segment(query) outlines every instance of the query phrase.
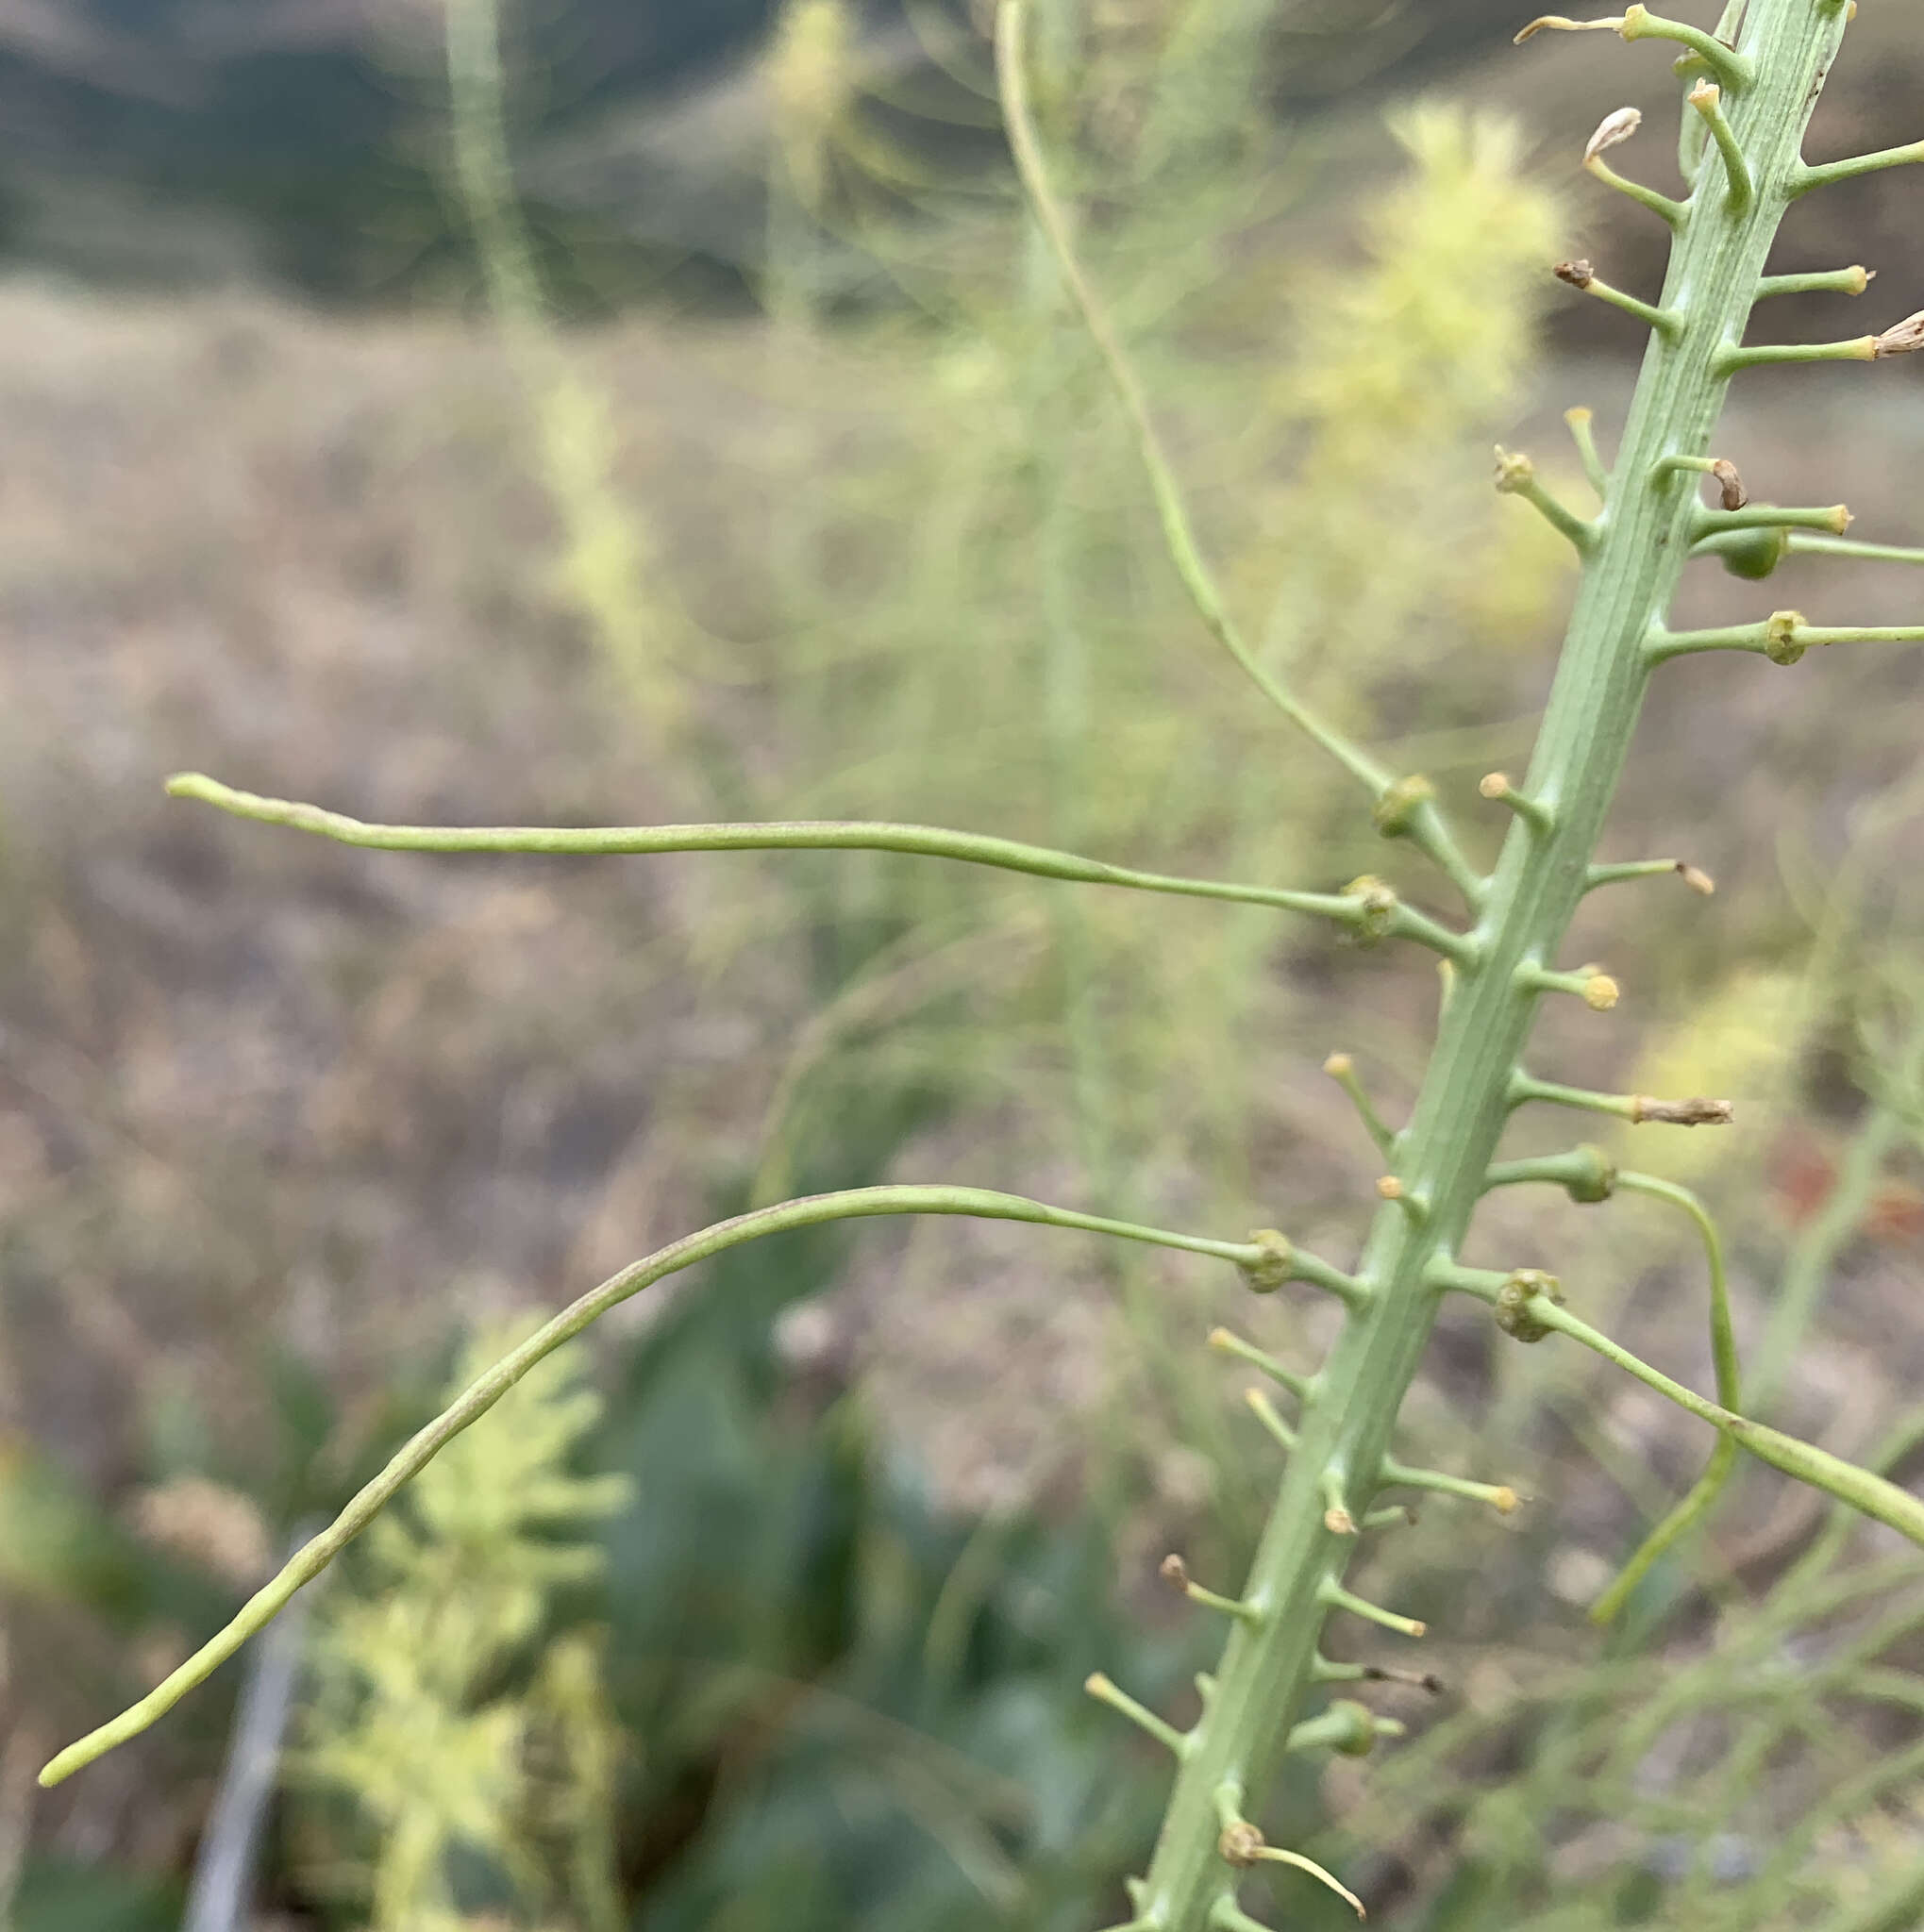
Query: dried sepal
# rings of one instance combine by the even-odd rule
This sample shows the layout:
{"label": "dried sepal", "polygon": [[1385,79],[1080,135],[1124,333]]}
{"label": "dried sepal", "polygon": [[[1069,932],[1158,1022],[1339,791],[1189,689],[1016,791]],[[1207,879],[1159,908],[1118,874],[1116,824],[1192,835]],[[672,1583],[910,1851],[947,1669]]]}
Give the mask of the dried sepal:
{"label": "dried sepal", "polygon": [[1799,632],[1806,627],[1807,621],[1800,611],[1782,610],[1772,614],[1765,624],[1765,654],[1772,663],[1785,667],[1797,664],[1803,658],[1805,646],[1799,640]]}
{"label": "dried sepal", "polygon": [[1249,1288],[1258,1294],[1274,1292],[1292,1279],[1295,1261],[1294,1246],[1281,1232],[1274,1228],[1253,1230],[1249,1237],[1250,1244],[1261,1252],[1256,1259],[1241,1264],[1241,1270]]}
{"label": "dried sepal", "polygon": [[1882,359],[1924,350],[1924,309],[1904,320],[1875,339],[1872,359]]}
{"label": "dried sepal", "polygon": [[1604,1150],[1593,1144],[1585,1143],[1574,1151],[1576,1158],[1564,1177],[1564,1185],[1571,1202],[1580,1205],[1598,1205],[1613,1198],[1616,1190],[1618,1175],[1616,1164]]}
{"label": "dried sepal", "polygon": [[1433,1674],[1410,1672],[1383,1666],[1366,1665],[1360,1667],[1361,1681],[1395,1683],[1420,1690],[1430,1695],[1443,1695],[1447,1688],[1442,1678]]}
{"label": "dried sepal", "polygon": [[1606,116],[1593,134],[1585,147],[1583,158],[1585,163],[1594,161],[1608,150],[1628,142],[1639,131],[1643,119],[1641,110],[1633,107],[1624,107]]}
{"label": "dried sepal", "polygon": [[1391,783],[1380,795],[1373,809],[1372,818],[1377,830],[1385,838],[1407,837],[1414,827],[1418,815],[1435,797],[1435,784],[1421,774],[1413,774]]}
{"label": "dried sepal", "polygon": [[1730,1124],[1733,1118],[1732,1103],[1725,1099],[1695,1097],[1667,1101],[1645,1095],[1633,1095],[1629,1117],[1632,1124],[1660,1124],[1685,1126],[1707,1124]]}
{"label": "dried sepal", "polygon": [[1538,1343],[1552,1330],[1531,1312],[1531,1304],[1539,1295],[1559,1307],[1565,1301],[1558,1279],[1538,1270],[1518,1270],[1513,1273],[1497,1294],[1495,1305],[1497,1324],[1505,1334],[1524,1343]]}
{"label": "dried sepal", "polygon": [[[1367,1916],[1363,1901],[1319,1864],[1305,1856],[1269,1845],[1259,1827],[1240,1816],[1229,1815],[1223,1823],[1216,1848],[1219,1858],[1238,1871],[1246,1871],[1262,1862],[1281,1863],[1304,1872],[1344,1900],[1361,1918]],[[1238,1912],[1235,1919],[1246,1918]]]}
{"label": "dried sepal", "polygon": [[1521,45],[1540,32],[1546,30],[1578,32],[1603,30],[1620,32],[1626,24],[1626,17],[1621,15],[1582,22],[1560,15],[1545,15],[1534,19],[1514,36],[1514,43]]}
{"label": "dried sepal", "polygon": [[1354,930],[1358,942],[1364,945],[1376,943],[1390,934],[1399,902],[1395,890],[1377,875],[1364,874],[1349,882],[1341,895],[1356,903],[1360,916]]}

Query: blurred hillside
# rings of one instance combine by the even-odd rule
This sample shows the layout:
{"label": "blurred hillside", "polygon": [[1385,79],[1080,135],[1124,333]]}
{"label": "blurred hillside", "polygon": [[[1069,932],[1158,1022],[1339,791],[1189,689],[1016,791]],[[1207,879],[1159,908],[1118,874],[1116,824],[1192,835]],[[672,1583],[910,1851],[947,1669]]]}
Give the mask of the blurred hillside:
{"label": "blurred hillside", "polygon": [[[0,264],[52,270],[104,286],[265,286],[351,304],[468,298],[476,271],[448,175],[445,96],[433,0],[0,0]],[[765,260],[771,105],[760,48],[769,0],[573,0],[510,9],[510,141],[553,297],[565,312],[603,314],[637,302],[751,310]],[[1305,0],[1280,12],[1230,0],[1189,10],[1149,0],[1128,10],[1129,35],[1151,43],[1187,19],[1260,41],[1259,94],[1277,125],[1324,139],[1365,168],[1374,118],[1384,100],[1440,86],[1499,99],[1543,134],[1568,125],[1570,62],[1516,63],[1501,54],[1520,14],[1507,0],[1398,0],[1359,10],[1347,0]],[[971,0],[874,0],[861,12],[866,115],[877,138],[959,179],[999,176],[1001,150],[967,73],[979,8]],[[1909,138],[1907,116],[1924,83],[1924,59],[1901,8],[1882,7],[1864,22],[1861,39],[1876,50],[1843,89],[1829,124],[1839,142],[1872,147]],[[1860,259],[1886,258],[1903,235],[1898,187],[1877,177],[1843,193],[1804,229]],[[1655,270],[1654,242],[1611,210],[1629,270]],[[1658,99],[1648,63],[1623,63],[1624,98]],[[849,261],[842,272],[867,300],[893,298]],[[1610,339],[1582,312],[1564,321],[1569,338]]]}
{"label": "blurred hillside", "polygon": [[[88,279],[186,285],[259,279],[338,299],[397,299],[430,280],[448,241],[433,0],[0,0],[0,259],[53,266]],[[754,52],[770,0],[573,0],[515,13],[515,139],[538,222],[551,232],[558,262],[575,261],[577,299],[601,303],[668,277],[680,295],[729,300],[759,257],[768,107]],[[1359,19],[1344,0],[1316,0],[1272,38],[1269,94],[1278,110],[1297,114],[1377,76],[1401,86],[1432,78],[1497,42],[1514,9],[1498,0],[1397,0]],[[919,0],[905,18],[891,0],[878,0],[865,13],[872,68],[906,108],[894,125],[934,151],[986,165],[992,143],[955,139],[961,97],[930,55],[968,25],[968,0]],[[1177,12],[1161,0],[1133,11],[1138,27]]]}

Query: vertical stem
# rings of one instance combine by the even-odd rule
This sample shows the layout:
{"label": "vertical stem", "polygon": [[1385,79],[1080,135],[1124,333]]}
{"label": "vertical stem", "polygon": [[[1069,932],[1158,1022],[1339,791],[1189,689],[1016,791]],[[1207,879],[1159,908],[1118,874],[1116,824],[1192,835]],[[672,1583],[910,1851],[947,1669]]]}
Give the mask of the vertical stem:
{"label": "vertical stem", "polygon": [[1344,1574],[1353,1541],[1327,1528],[1321,1485],[1326,1469],[1348,1472],[1353,1508],[1367,1509],[1401,1402],[1423,1356],[1436,1312],[1435,1271],[1462,1243],[1509,1112],[1510,1082],[1535,1014],[1528,969],[1551,964],[1587,883],[1588,867],[1619,777],[1648,680],[1643,641],[1666,610],[1687,557],[1696,494],[1664,458],[1706,451],[1726,393],[1717,356],[1741,335],[1797,168],[1801,136],[1845,28],[1845,13],[1799,0],[1755,0],[1743,37],[1759,79],[1732,103],[1732,129],[1748,154],[1757,192],[1742,211],[1715,192],[1698,197],[1681,218],[1664,300],[1681,326],[1650,341],[1622,445],[1618,484],[1589,555],[1525,791],[1555,813],[1553,825],[1512,824],[1475,934],[1480,958],[1461,974],[1399,1153],[1404,1195],[1429,1204],[1420,1219],[1393,1205],[1377,1214],[1358,1274],[1372,1294],[1352,1311],[1301,1419],[1300,1435],[1242,1593],[1263,1618],[1233,1628],[1215,1675],[1217,1689],[1183,1756],[1138,1909],[1142,1921],[1169,1932],[1199,1932],[1234,1895],[1236,1874],[1218,1855],[1213,1793],[1227,1781],[1261,1799],[1311,1681],[1327,1590]]}

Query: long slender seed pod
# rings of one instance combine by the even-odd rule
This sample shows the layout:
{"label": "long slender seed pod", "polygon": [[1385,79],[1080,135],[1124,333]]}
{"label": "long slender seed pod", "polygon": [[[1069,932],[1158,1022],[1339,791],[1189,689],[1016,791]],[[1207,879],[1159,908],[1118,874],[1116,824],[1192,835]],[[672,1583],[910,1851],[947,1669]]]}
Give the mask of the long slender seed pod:
{"label": "long slender seed pod", "polygon": [[1047,878],[1275,908],[1331,919],[1367,941],[1407,936],[1453,958],[1464,951],[1464,939],[1405,905],[1379,882],[1359,880],[1339,893],[1319,893],[1148,873],[1013,841],[916,824],[819,821],[612,827],[429,826],[368,824],[312,805],[247,793],[198,774],[176,774],[166,782],[169,794],[207,803],[236,816],[291,827],[362,848],[417,852],[616,856],[777,850],[879,851],[950,859]]}
{"label": "long slender seed pod", "polygon": [[678,1241],[621,1271],[557,1314],[463,1391],[456,1402],[410,1439],[326,1529],[304,1544],[221,1630],[137,1704],[58,1754],[39,1774],[42,1786],[54,1785],[148,1727],[277,1614],[297,1590],[319,1574],[443,1445],[487,1412],[529,1369],[620,1303],[666,1277],[744,1242],[797,1228],[853,1219],[925,1214],[1016,1221],[1096,1233],[1210,1256],[1249,1270],[1266,1258],[1260,1245],[1211,1241],[1089,1215],[992,1191],[953,1187],[901,1185],[852,1190],[794,1200],[732,1218]]}

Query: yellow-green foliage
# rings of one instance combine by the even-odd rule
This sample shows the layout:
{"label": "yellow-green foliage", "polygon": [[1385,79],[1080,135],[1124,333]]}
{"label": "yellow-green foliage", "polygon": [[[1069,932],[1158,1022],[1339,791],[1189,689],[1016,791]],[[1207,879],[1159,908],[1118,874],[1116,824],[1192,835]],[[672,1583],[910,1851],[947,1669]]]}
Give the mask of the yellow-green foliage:
{"label": "yellow-green foliage", "polygon": [[767,63],[777,138],[793,192],[805,207],[815,207],[822,201],[829,147],[855,96],[857,23],[845,0],[791,0],[780,14]]}
{"label": "yellow-green foliage", "polygon": [[1304,279],[1292,322],[1298,353],[1267,385],[1271,408],[1305,438],[1300,462],[1269,508],[1272,641],[1318,682],[1353,694],[1374,677],[1424,664],[1440,641],[1471,628],[1481,642],[1536,640],[1555,583],[1570,570],[1568,550],[1546,525],[1503,514],[1488,490],[1486,465],[1465,458],[1516,411],[1537,367],[1536,324],[1560,216],[1551,195],[1518,172],[1520,133],[1512,122],[1433,102],[1394,116],[1390,126],[1414,166],[1364,217],[1365,267],[1322,268]]}
{"label": "yellow-green foliage", "polygon": [[613,473],[616,447],[611,398],[575,371],[544,356],[529,372],[527,394],[538,430],[542,474],[558,525],[559,549],[553,582],[560,601],[577,613],[653,745],[672,745],[686,721],[686,627],[663,602],[655,573],[645,522],[617,492]]}
{"label": "yellow-green foliage", "polygon": [[[902,183],[862,133],[863,64],[845,0],[788,0],[766,62],[778,146],[762,296],[786,325],[774,380],[804,385],[772,466],[768,588],[777,619],[761,661],[778,756],[737,743],[730,811],[970,824],[1178,868],[1261,877],[1325,871],[1335,884],[1370,861],[1312,758],[1270,753],[1271,725],[1209,658],[1158,550],[1128,438],[1045,266],[1007,225],[945,222],[942,256],[927,259],[915,222],[893,223],[866,192],[823,206],[831,154],[896,193]],[[1534,377],[1538,309],[1558,220],[1551,196],[1519,174],[1519,136],[1508,121],[1430,105],[1394,121],[1408,164],[1364,213],[1362,262],[1271,261],[1267,274],[1297,312],[1250,320],[1215,291],[1203,231],[1230,219],[1187,183],[1182,208],[1140,208],[1104,238],[1098,271],[1124,318],[1141,313],[1162,345],[1172,308],[1191,317],[1208,350],[1155,347],[1150,387],[1207,444],[1189,464],[1219,478],[1209,541],[1244,605],[1269,617],[1270,643],[1326,709],[1363,720],[1473,715],[1503,675],[1488,646],[1539,634],[1566,567],[1553,541],[1484,488],[1485,456]],[[870,1063],[882,1075],[963,1080],[990,1106],[1055,1082],[1070,1106],[1025,1112],[1078,1123],[1069,1145],[1010,1150],[1017,1160],[1078,1159],[1099,1193],[1151,1166],[1197,1172],[1245,1211],[1251,1110],[1267,1103],[1246,1040],[1288,1037],[1269,922],[1231,914],[1179,924],[1096,893],[1044,924],[1033,891],[908,862],[847,858],[781,876],[813,881],[811,915],[889,938],[775,1086],[764,1184],[778,1186],[832,1099],[817,1074]],[[679,732],[693,688],[677,588],[653,565],[648,533],[617,491],[607,399],[551,334],[526,366],[542,471],[560,530],[560,592],[585,618],[650,736]],[[474,224],[510,340],[526,343],[538,316],[509,189],[494,0],[466,0],[449,15],[458,131]],[[1079,86],[1096,55],[1117,108],[1156,85],[1157,40],[1109,18],[1061,29]],[[896,275],[921,313],[838,328],[803,350],[820,292],[859,254]],[[748,933],[716,921],[699,942],[707,958],[738,950]]]}
{"label": "yellow-green foliage", "polygon": [[[1744,968],[1713,988],[1678,1021],[1656,1033],[1638,1058],[1632,1091],[1660,1096],[1706,1095],[1731,1098],[1751,1128],[1767,1128],[1780,1107],[1813,1020],[1814,992],[1801,974],[1767,968]],[[1688,1181],[1716,1170],[1726,1157],[1715,1136],[1681,1134],[1659,1138],[1631,1131],[1619,1136],[1626,1162]]]}
{"label": "yellow-green foliage", "polygon": [[613,402],[565,356],[548,329],[544,295],[511,172],[497,0],[449,0],[446,23],[454,163],[492,304],[533,421],[538,466],[556,519],[560,554],[553,580],[560,602],[576,612],[621,686],[648,745],[658,753],[675,742],[684,722],[685,695],[679,676],[686,632],[656,578],[647,526],[614,486]]}
{"label": "yellow-green foliage", "polygon": [[[974,824],[1223,875],[1347,877],[1369,862],[1323,769],[1307,753],[1274,754],[1270,724],[1212,659],[1162,559],[1126,432],[1054,296],[1010,310],[1000,291],[949,282],[950,299],[972,305],[961,340],[875,328],[863,345],[877,453],[816,514],[828,523],[826,581],[781,584],[806,628],[783,644],[783,741],[815,761],[781,783],[783,811]],[[1433,711],[1439,686],[1467,713],[1510,674],[1487,647],[1538,631],[1566,568],[1547,541],[1487,490],[1487,452],[1531,382],[1552,202],[1517,174],[1518,139],[1508,124],[1428,107],[1397,123],[1408,161],[1366,214],[1362,262],[1278,266],[1276,286],[1299,291],[1297,327],[1271,310],[1260,325],[1194,284],[1199,263],[1152,245],[1159,227],[1105,235],[1096,269],[1120,313],[1153,316],[1149,388],[1188,433],[1184,467],[1214,476],[1206,540],[1328,709],[1369,714],[1399,681],[1398,719]],[[968,1068],[986,1092],[1086,1072],[1062,1060],[1059,1014],[1079,1003],[1101,1069],[1102,1124],[1124,1161],[1198,1168],[1239,1195],[1249,1108],[1264,1106],[1247,1040],[1288,1036],[1269,923],[1222,915],[1170,923],[1118,896],[1077,900],[1078,945],[1035,925],[1031,892],[884,861],[836,861],[835,888],[846,912],[908,908],[932,955],[967,921],[1000,920],[1001,946],[965,948],[924,974],[923,1002],[968,989],[978,1005],[916,1033],[892,1005],[885,1051]],[[1209,347],[1171,347],[1166,314],[1179,302]],[[832,625],[806,621],[832,602]]]}
{"label": "yellow-green foliage", "polygon": [[[293,1774],[306,1795],[305,1836],[326,1889],[365,1896],[373,1932],[437,1932],[467,1924],[451,1884],[451,1857],[474,1857],[515,1903],[517,1924],[563,1924],[601,1932],[618,1923],[605,1838],[618,1740],[598,1692],[598,1645],[578,1632],[549,1643],[530,1671],[526,1654],[541,1634],[552,1592],[597,1573],[601,1552],[586,1540],[596,1522],[625,1507],[627,1479],[570,1475],[569,1456],[598,1415],[599,1397],[579,1385],[580,1357],[571,1351],[548,1358],[425,1471],[404,1507],[380,1518],[367,1536],[359,1564],[326,1601],[312,1649],[312,1698]],[[323,1789],[347,1796],[373,1848],[335,1846],[315,1795]],[[450,1397],[522,1336],[519,1330],[477,1336],[449,1383]]]}
{"label": "yellow-green foliage", "polygon": [[[1715,1623],[1689,1648],[1585,1660],[1558,1648],[1522,1644],[1481,1660],[1460,1708],[1378,1767],[1343,1829],[1348,1841],[1427,1858],[1436,1819],[1455,1820],[1449,1853],[1482,1913],[1444,1919],[1449,1930],[1500,1924],[1509,1932],[1598,1932],[1625,1923],[1623,1901],[1663,1874],[1666,1912],[1661,1923],[1713,1932],[1899,1932],[1915,1916],[1856,1911],[1900,1894],[1924,1907],[1917,1782],[1924,1757],[1905,1716],[1924,1706],[1924,1682],[1901,1665],[1924,1621],[1917,1572],[1875,1551],[1848,1515],[1836,1515],[1766,1592],[1748,1597],[1715,1557],[1699,1565],[1722,1603]],[[1890,1725],[1891,1748],[1872,1750],[1852,1718],[1871,1712]],[[1486,1786],[1490,1741],[1507,1733],[1519,1756]],[[1916,1417],[1892,1441],[1917,1441]]]}

